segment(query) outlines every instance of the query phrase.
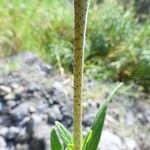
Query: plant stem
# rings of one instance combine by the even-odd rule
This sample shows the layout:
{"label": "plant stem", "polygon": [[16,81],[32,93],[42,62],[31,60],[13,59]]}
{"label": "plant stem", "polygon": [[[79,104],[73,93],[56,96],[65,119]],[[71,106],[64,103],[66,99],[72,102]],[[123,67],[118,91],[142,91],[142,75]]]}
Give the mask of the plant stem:
{"label": "plant stem", "polygon": [[74,0],[74,4],[75,20],[75,40],[74,59],[74,112],[73,117],[74,121],[73,132],[73,138],[74,150],[81,150],[82,146],[82,131],[81,127],[82,123],[82,100],[83,82],[83,76],[84,58],[85,40],[86,32],[87,18],[88,10],[89,0]]}

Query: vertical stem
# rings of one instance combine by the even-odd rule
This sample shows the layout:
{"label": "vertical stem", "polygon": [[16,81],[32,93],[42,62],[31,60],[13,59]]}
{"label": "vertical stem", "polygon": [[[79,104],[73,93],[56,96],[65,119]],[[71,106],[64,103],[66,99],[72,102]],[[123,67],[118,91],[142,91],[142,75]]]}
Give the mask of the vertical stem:
{"label": "vertical stem", "polygon": [[75,21],[75,40],[74,59],[74,113],[73,115],[74,119],[73,132],[73,136],[74,150],[81,150],[82,143],[81,135],[82,137],[82,127],[81,129],[82,121],[82,100],[83,82],[82,84],[83,76],[84,56],[85,40],[86,33],[87,17],[88,10],[89,0],[74,0]]}

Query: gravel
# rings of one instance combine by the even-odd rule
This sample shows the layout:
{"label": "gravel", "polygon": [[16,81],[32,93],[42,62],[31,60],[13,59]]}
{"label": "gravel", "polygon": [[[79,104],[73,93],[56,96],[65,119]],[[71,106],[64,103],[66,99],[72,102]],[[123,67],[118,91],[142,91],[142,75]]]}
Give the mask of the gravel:
{"label": "gravel", "polygon": [[[0,63],[4,63],[4,68],[7,63],[7,61],[14,61],[20,63],[20,66],[18,70],[0,71],[0,150],[49,150],[50,145],[49,141],[50,135],[50,131],[55,122],[56,121],[60,121],[70,130],[72,130],[73,119],[72,118],[72,80],[70,76],[61,77],[57,71],[55,71],[51,65],[46,64],[35,55],[31,53],[23,53],[6,59],[6,60],[0,61]],[[138,98],[128,96],[128,90],[127,94],[123,93],[117,96],[110,106],[108,113],[106,117],[105,126],[100,145],[100,150],[150,150],[149,140],[150,138],[150,106],[146,99],[149,99],[149,95],[141,93]],[[103,98],[109,93],[113,83],[101,83],[101,91],[94,93],[95,87],[100,84],[97,81],[85,80],[86,86],[86,90],[89,91],[90,95],[85,95],[86,99],[83,103],[83,121],[84,133],[86,133],[94,118],[101,103],[98,98]],[[99,93],[99,96],[95,95]],[[0,68],[2,70],[6,69]]]}

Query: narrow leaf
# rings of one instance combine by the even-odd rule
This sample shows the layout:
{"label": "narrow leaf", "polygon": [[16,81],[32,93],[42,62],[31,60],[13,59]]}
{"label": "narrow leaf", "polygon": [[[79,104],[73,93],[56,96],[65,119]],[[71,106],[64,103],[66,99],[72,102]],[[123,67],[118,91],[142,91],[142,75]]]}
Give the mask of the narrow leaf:
{"label": "narrow leaf", "polygon": [[89,141],[87,145],[85,150],[97,150],[98,145],[102,132],[102,131],[104,124],[106,114],[108,105],[112,98],[116,92],[122,85],[122,83],[118,85],[106,99],[101,106],[92,125],[91,128],[92,132],[92,136]]}
{"label": "narrow leaf", "polygon": [[72,143],[72,138],[70,132],[63,126],[64,125],[58,122],[57,122],[55,123],[58,131],[61,138],[64,143],[64,144],[68,145],[68,144]]}
{"label": "narrow leaf", "polygon": [[53,128],[51,132],[51,150],[63,150],[63,148],[60,142],[55,129]]}
{"label": "narrow leaf", "polygon": [[68,144],[67,146],[67,150],[73,150],[73,144]]}
{"label": "narrow leaf", "polygon": [[94,131],[90,130],[84,140],[83,146],[82,150],[86,150],[87,146],[88,146],[88,142],[89,142],[92,136],[92,132]]}

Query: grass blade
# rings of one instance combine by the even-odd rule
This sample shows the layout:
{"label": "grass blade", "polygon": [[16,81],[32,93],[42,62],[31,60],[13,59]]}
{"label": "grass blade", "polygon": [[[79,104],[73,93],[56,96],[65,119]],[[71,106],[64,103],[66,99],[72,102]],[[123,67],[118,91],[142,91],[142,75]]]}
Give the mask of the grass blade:
{"label": "grass blade", "polygon": [[84,140],[82,150],[86,150],[87,149],[88,143],[90,140],[92,136],[92,132],[94,131],[90,130]]}
{"label": "grass blade", "polygon": [[55,129],[53,128],[51,132],[51,150],[63,150],[63,148],[60,142]]}
{"label": "grass blade", "polygon": [[122,85],[122,83],[118,85],[107,98],[101,106],[92,125],[91,128],[92,132],[92,136],[87,144],[86,149],[84,150],[97,150],[98,144],[101,137],[102,131],[104,124],[106,114],[108,105],[112,98],[116,92]]}
{"label": "grass blade", "polygon": [[64,143],[64,144],[68,145],[68,144],[72,143],[72,138],[70,132],[63,126],[64,125],[58,122],[55,122],[56,126],[57,129],[61,138]]}

